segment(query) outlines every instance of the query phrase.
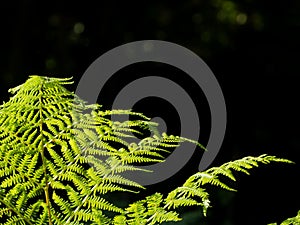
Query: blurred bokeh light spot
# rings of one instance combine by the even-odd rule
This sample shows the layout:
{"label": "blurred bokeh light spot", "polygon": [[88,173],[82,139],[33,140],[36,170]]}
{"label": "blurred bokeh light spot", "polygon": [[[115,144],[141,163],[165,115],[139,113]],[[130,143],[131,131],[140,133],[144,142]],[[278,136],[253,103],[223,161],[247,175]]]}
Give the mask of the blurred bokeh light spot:
{"label": "blurred bokeh light spot", "polygon": [[241,25],[245,24],[247,21],[247,15],[244,13],[239,13],[236,17],[236,22]]}
{"label": "blurred bokeh light spot", "polygon": [[85,27],[83,23],[79,22],[74,24],[74,28],[73,29],[74,33],[78,34],[82,34],[80,33],[84,32]]}

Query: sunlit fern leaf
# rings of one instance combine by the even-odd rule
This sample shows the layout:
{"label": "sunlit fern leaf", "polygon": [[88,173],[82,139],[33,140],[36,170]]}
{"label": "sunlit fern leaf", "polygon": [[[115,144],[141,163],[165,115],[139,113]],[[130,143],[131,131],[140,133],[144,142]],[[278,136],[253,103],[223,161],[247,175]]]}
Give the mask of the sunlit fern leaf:
{"label": "sunlit fern leaf", "polygon": [[126,216],[122,215],[118,215],[120,216],[115,216],[113,220],[113,224],[116,225],[127,225],[126,218]]}
{"label": "sunlit fern leaf", "polygon": [[[300,225],[300,210],[299,210],[296,216],[289,218],[285,219],[282,223],[279,224],[282,225]],[[277,225],[277,223],[270,223],[272,224],[267,224],[270,225]]]}

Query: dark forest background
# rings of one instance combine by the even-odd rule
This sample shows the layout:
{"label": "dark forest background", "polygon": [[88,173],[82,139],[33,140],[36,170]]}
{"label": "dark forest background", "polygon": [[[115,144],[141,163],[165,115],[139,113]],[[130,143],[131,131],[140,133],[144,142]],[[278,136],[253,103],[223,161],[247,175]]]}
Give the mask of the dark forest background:
{"label": "dark forest background", "polygon": [[[24,82],[32,74],[60,77],[74,77],[75,83],[71,89],[75,90],[76,84],[89,65],[102,54],[114,47],[133,41],[155,39],[173,42],[192,50],[204,60],[215,74],[223,91],[227,106],[228,122],[225,139],[219,154],[211,166],[216,166],[227,161],[248,155],[271,154],[296,161],[296,165],[273,165],[253,170],[250,176],[240,176],[235,186],[238,190],[237,194],[214,190],[212,206],[207,218],[203,218],[197,209],[182,210],[187,221],[180,224],[257,225],[280,221],[287,217],[294,216],[300,207],[299,185],[300,165],[299,155],[300,147],[299,89],[300,17],[300,1],[218,0],[152,1],[42,1],[24,0],[22,1],[2,1],[1,5],[0,98],[1,102],[9,100],[7,90]],[[99,98],[99,103],[108,107],[114,93],[137,73],[143,74],[170,73],[175,71],[167,66],[146,63],[142,65],[133,65],[123,71],[126,76],[109,83],[106,94]],[[177,175],[159,184],[150,186],[147,193],[157,191],[165,192],[179,185],[197,169],[201,154],[197,153]],[[136,108],[148,115],[165,117],[169,132],[177,133],[178,129],[172,120],[178,118],[175,111],[170,107],[167,114],[163,103],[153,100],[137,104]],[[209,132],[207,106],[204,102],[201,123],[204,127],[201,141],[205,142]],[[184,78],[176,83],[184,86],[188,85],[183,74],[178,74]],[[194,98],[204,98],[200,90],[195,90]],[[153,106],[158,106],[158,110],[153,110]],[[125,196],[122,201],[130,198]]]}

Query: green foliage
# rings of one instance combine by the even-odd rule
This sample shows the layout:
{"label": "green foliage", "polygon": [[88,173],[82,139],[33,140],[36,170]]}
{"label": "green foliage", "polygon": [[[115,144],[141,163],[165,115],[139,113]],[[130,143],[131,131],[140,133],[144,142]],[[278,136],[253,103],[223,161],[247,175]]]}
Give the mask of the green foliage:
{"label": "green foliage", "polygon": [[[139,184],[122,176],[125,171],[141,170],[134,165],[148,163],[154,163],[163,161],[163,153],[185,141],[197,142],[180,137],[164,134],[160,135],[155,129],[157,125],[144,115],[127,110],[118,110],[102,111],[100,105],[89,105],[66,89],[64,85],[71,83],[70,79],[61,79],[36,76],[32,76],[23,84],[9,91],[14,94],[9,101],[0,106],[0,210],[1,224],[7,225],[36,224],[40,225],[47,224],[63,225],[98,224],[132,225],[157,224],[164,222],[181,220],[176,210],[180,207],[193,206],[202,207],[204,216],[210,204],[207,186],[212,185],[233,191],[219,178],[223,177],[235,181],[233,171],[247,173],[250,168],[257,167],[259,163],[282,162],[291,162],[273,156],[263,155],[256,157],[248,157],[238,160],[194,174],[181,186],[172,191],[165,197],[159,192],[131,204],[126,208],[121,208],[106,199],[106,194],[113,192],[131,192],[135,193],[144,188]],[[133,121],[112,121],[109,117],[113,115],[134,115],[137,119]],[[155,135],[139,140],[132,134],[140,133],[147,129],[154,131]]]}
{"label": "green foliage", "polygon": [[[290,218],[289,218],[285,220],[281,223],[279,224],[282,225],[300,225],[300,209],[297,214],[297,216]],[[271,225],[277,225],[277,223],[270,223],[272,224],[268,224]]]}

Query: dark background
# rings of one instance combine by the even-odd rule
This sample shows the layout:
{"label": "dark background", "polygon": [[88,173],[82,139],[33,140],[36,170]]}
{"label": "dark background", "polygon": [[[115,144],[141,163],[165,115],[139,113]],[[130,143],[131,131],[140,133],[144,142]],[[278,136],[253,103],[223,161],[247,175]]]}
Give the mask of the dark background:
{"label": "dark background", "polygon": [[[223,91],[228,111],[228,122],[226,136],[220,152],[212,166],[245,156],[266,153],[275,155],[293,160],[297,165],[272,165],[253,170],[251,176],[240,175],[235,187],[239,190],[235,193],[213,190],[213,208],[209,210],[208,218],[202,218],[201,213],[195,209],[183,211],[186,220],[185,224],[255,225],[281,221],[287,217],[294,216],[300,208],[299,185],[300,166],[299,155],[300,144],[299,131],[299,79],[300,21],[300,0],[282,2],[251,0],[232,1],[220,0],[152,1],[97,1],[58,1],[24,1],[3,1],[1,6],[0,101],[7,101],[9,96],[7,90],[24,82],[30,74],[60,77],[73,77],[76,82],[95,59],[112,48],[128,42],[149,39],[157,39],[173,42],[192,50],[204,60],[213,71]],[[109,103],[118,88],[133,78],[135,73],[154,75],[163,71],[167,74],[174,72],[174,68],[163,65],[145,63],[144,65],[133,65],[123,71],[128,80],[114,78],[117,82],[110,82],[105,97],[99,97],[99,102],[109,108]],[[161,115],[166,121],[171,133],[179,132],[176,126],[176,112],[169,104],[168,108],[173,114],[166,113],[162,106],[167,104],[159,100],[155,106],[155,98],[139,103],[135,108],[151,116]],[[196,154],[183,170],[170,179],[161,184],[148,187],[148,192],[158,191],[165,192],[181,184],[188,176],[197,171],[200,156]],[[202,130],[209,129],[209,115],[203,94],[191,84],[188,89],[191,97],[204,99],[201,117]],[[177,71],[180,78],[177,83],[183,87],[189,85],[186,75]],[[199,141],[205,144],[209,131],[203,134]],[[75,90],[76,84],[70,89]],[[157,110],[152,109],[157,105]]]}

